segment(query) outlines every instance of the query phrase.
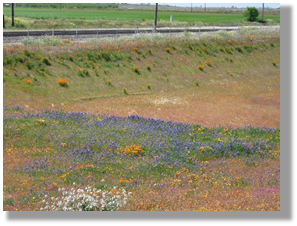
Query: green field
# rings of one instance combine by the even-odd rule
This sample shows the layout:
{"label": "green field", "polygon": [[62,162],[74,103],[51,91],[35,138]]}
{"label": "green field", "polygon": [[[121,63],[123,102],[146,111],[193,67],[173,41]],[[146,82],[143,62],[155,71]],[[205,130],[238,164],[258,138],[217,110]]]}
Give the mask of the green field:
{"label": "green field", "polygon": [[[81,19],[85,20],[128,21],[136,21],[140,22],[147,21],[154,21],[154,11],[130,10],[115,9],[109,10],[89,10],[62,9],[60,12],[60,9],[26,8],[15,8],[15,17],[18,17],[34,19],[61,19],[74,20]],[[245,20],[242,14],[212,13],[205,13],[197,12],[193,13],[187,12],[174,12],[158,11],[158,21],[169,21],[172,14],[174,21],[192,23],[196,23],[200,22],[205,23],[212,23],[216,24],[221,23],[239,23]],[[271,20],[271,22],[278,23],[280,22],[280,15],[266,15],[265,19]],[[10,16],[11,12],[10,8],[4,8],[2,13],[6,16]]]}

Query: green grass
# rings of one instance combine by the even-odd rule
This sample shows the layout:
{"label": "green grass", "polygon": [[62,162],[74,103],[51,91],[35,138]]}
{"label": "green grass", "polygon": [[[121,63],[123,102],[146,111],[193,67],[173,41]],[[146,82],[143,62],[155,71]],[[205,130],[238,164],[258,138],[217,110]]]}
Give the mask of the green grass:
{"label": "green grass", "polygon": [[[139,48],[144,54],[145,58],[137,59],[139,55],[135,52],[132,53],[132,61],[130,53],[126,53],[119,51],[102,51],[99,53],[95,51],[82,52],[78,51],[77,54],[61,54],[51,55],[40,52],[25,53],[10,55],[4,55],[4,69],[8,69],[9,73],[5,73],[5,87],[10,88],[5,90],[4,95],[7,101],[12,97],[10,92],[13,90],[21,95],[24,101],[37,93],[40,94],[38,98],[45,99],[51,98],[52,103],[57,104],[66,103],[70,103],[81,98],[92,97],[99,97],[104,95],[117,96],[122,94],[122,87],[126,87],[129,93],[138,93],[145,89],[148,83],[152,84],[154,91],[177,90],[171,87],[179,86],[182,89],[186,89],[190,83],[194,85],[199,77],[199,81],[200,86],[209,84],[209,80],[216,79],[215,73],[223,73],[224,67],[228,67],[229,71],[234,72],[241,71],[240,66],[245,63],[243,59],[252,57],[254,65],[258,65],[257,60],[261,58],[264,53],[258,49],[252,49],[246,50],[243,44],[239,45],[240,51],[236,51],[234,46],[222,44],[202,43],[191,43],[186,42],[182,44],[174,43],[165,43],[160,49],[153,49],[153,55],[149,54],[148,49],[144,46]],[[232,60],[239,63],[226,62],[225,58],[229,58],[230,54],[221,52],[218,50],[227,47],[233,49]],[[56,81],[61,78],[67,79],[70,83],[67,91],[61,87],[57,86]],[[255,46],[265,50],[274,51],[275,47],[256,43]],[[30,79],[33,83],[33,85],[25,83],[21,80],[25,78]],[[200,72],[197,65],[204,65],[204,70]],[[250,68],[246,65],[245,70],[253,71],[256,66]],[[269,61],[269,67],[274,59],[272,57]],[[56,99],[54,95],[60,95],[61,99]],[[253,46],[252,41],[247,45]],[[180,59],[184,63],[180,66]],[[110,85],[105,87],[104,83]],[[170,54],[167,52],[170,47]],[[212,64],[212,66],[207,66],[207,64]],[[170,81],[169,86],[166,83]]]}
{"label": "green grass", "polygon": [[[138,24],[147,25],[152,25],[154,18],[154,11],[128,10],[113,9],[109,10],[93,10],[87,9],[83,10],[65,9],[60,10],[58,9],[45,9],[41,8],[37,9],[33,8],[15,8],[15,17],[34,19],[34,22],[29,22],[30,27],[41,26],[46,26],[46,21],[50,24],[58,26],[64,25],[65,26],[83,25],[88,24],[92,26],[99,25],[105,26],[118,24],[119,26],[123,25],[124,26],[128,21],[131,26]],[[242,14],[211,13],[200,13],[196,12],[192,13],[188,12],[174,12],[158,11],[158,19],[159,23],[163,21],[169,21],[171,14],[174,18],[174,22],[198,23],[209,24],[234,24],[243,22],[244,18]],[[265,15],[265,19],[268,19],[275,23],[280,23],[280,15]],[[10,16],[11,12],[9,8],[4,8],[2,13],[6,16]]]}

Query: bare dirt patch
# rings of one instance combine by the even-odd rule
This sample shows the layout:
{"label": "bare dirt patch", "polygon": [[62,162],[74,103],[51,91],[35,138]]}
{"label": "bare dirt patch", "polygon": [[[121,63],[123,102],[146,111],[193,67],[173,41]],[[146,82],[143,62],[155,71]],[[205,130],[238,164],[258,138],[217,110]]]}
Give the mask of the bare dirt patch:
{"label": "bare dirt patch", "polygon": [[256,84],[252,82],[248,83],[245,80],[245,84],[232,84],[214,85],[184,90],[177,92],[156,93],[151,95],[138,95],[96,99],[89,101],[79,101],[64,108],[68,111],[78,111],[87,112],[95,114],[103,114],[120,116],[137,115],[144,117],[194,124],[200,124],[206,126],[223,126],[242,127],[249,125],[260,127],[270,127],[274,128],[280,126],[280,99],[279,86],[271,87],[261,85],[261,81]]}

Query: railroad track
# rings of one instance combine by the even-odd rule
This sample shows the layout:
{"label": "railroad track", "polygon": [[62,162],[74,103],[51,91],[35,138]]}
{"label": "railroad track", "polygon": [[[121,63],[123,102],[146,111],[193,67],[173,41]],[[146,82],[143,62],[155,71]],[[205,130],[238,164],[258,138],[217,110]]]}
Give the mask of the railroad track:
{"label": "railroad track", "polygon": [[[53,35],[57,36],[78,35],[107,35],[124,34],[147,33],[152,33],[152,29],[140,28],[139,29],[135,28],[136,29],[90,29],[78,30],[74,29],[70,30],[37,30],[9,31],[3,31],[3,37],[8,37],[27,36],[29,32],[29,36],[48,36]],[[230,27],[220,28],[212,27],[208,27],[206,28],[159,28],[155,31],[158,33],[178,33],[186,31],[193,32],[213,32],[221,30],[231,31],[240,29],[237,27]]]}
{"label": "railroad track", "polygon": [[[3,31],[3,44],[10,44],[21,43],[28,38],[37,40],[42,38],[51,36],[55,36],[61,39],[68,39],[72,41],[86,41],[92,39],[112,38],[124,36],[129,36],[139,34],[151,34],[155,33],[172,34],[176,34],[187,31],[190,32],[195,33],[214,32],[223,30],[226,31],[238,31],[241,27],[236,26],[234,27],[220,27],[213,26],[209,27],[171,28],[170,27],[158,28],[155,32],[150,28],[130,28],[126,29],[122,28],[118,29],[83,29],[79,30],[75,29],[62,30],[64,29],[32,30],[13,30]],[[253,29],[263,29],[263,26],[254,26]],[[270,29],[276,26],[265,26],[265,29]]]}
{"label": "railroad track", "polygon": [[[73,41],[86,41],[92,39],[112,38],[116,37],[129,36],[137,34],[152,34],[153,30],[148,28],[138,28],[140,29],[134,28],[136,29],[88,29],[78,30],[74,29],[70,30],[39,30],[7,31],[3,31],[3,44],[14,44],[21,43],[28,38],[37,40],[46,37],[53,36],[57,37],[61,39],[67,39]],[[186,28],[188,29],[182,28],[158,28],[155,33],[172,34],[177,34],[185,31],[194,32],[214,32],[219,30],[223,30],[230,31],[238,29],[239,28],[217,28],[211,27],[205,28]]]}

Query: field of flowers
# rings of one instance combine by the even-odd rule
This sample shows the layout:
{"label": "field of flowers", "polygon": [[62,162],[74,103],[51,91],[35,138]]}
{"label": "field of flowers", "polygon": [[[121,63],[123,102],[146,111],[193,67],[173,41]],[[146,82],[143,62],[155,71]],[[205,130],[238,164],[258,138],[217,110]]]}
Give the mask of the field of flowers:
{"label": "field of flowers", "polygon": [[61,210],[104,211],[118,210],[149,211],[280,211],[280,141],[279,118],[279,73],[280,51],[279,34],[261,35],[249,34],[237,40],[234,35],[225,39],[190,39],[143,42],[123,42],[118,46],[113,43],[103,43],[97,46],[87,43],[73,43],[65,41],[51,52],[51,47],[45,46],[42,52],[39,47],[12,46],[4,47],[3,66],[4,105],[3,110],[3,206],[6,211],[42,210],[49,211]]}
{"label": "field of flowers", "polygon": [[[223,127],[213,128],[160,120],[142,118],[138,116],[120,117],[104,117],[79,112],[75,113],[68,113],[57,111],[44,111],[32,112],[16,107],[4,107],[4,204],[5,210],[33,210],[63,208],[63,210],[86,210],[90,209],[99,210],[106,208],[125,210],[280,210],[280,167],[279,163],[280,133],[279,129],[244,127],[246,128],[233,128]],[[73,203],[74,189],[81,189],[81,199],[85,205],[76,208]],[[87,196],[94,194],[98,197],[90,208],[86,206],[92,199]],[[63,199],[62,190],[67,198]],[[105,198],[98,195],[104,193]]]}

